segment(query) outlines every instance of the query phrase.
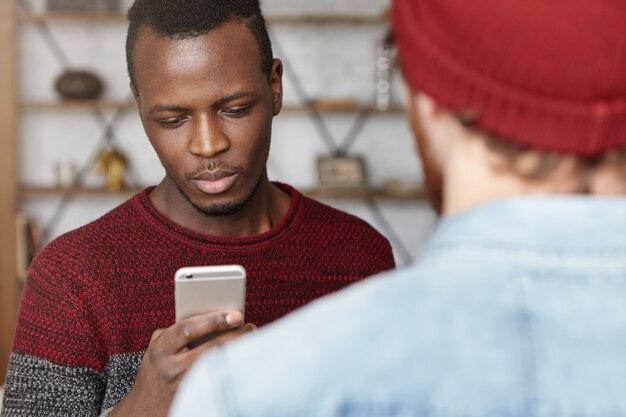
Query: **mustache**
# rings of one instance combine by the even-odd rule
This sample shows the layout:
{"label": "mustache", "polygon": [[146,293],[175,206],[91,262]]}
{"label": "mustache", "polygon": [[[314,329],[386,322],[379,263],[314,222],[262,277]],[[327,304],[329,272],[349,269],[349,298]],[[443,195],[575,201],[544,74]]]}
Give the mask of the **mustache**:
{"label": "mustache", "polygon": [[232,173],[239,173],[243,171],[242,167],[238,165],[229,163],[229,162],[221,160],[208,160],[200,167],[186,174],[187,179],[192,179],[197,177],[202,174],[207,172],[222,171]]}

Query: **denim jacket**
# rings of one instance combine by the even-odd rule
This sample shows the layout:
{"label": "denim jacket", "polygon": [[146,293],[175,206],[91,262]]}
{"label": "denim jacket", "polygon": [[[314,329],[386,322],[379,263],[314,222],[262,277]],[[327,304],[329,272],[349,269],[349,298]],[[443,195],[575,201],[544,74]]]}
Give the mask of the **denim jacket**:
{"label": "denim jacket", "polygon": [[571,417],[626,417],[626,198],[552,197],[507,199],[442,219],[421,260],[410,267],[375,277],[314,303],[251,336],[247,336],[202,358],[184,381],[173,406],[173,417],[214,416],[302,417],[361,416],[514,417],[530,416]]}

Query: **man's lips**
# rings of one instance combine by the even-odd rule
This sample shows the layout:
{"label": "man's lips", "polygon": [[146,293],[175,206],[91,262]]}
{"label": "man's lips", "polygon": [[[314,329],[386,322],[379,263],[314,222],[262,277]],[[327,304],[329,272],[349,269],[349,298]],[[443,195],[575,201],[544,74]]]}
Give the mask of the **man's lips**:
{"label": "man's lips", "polygon": [[222,170],[215,170],[213,171],[206,171],[194,177],[193,176],[193,180],[198,181],[216,181],[226,177],[232,176],[238,173],[234,171]]}
{"label": "man's lips", "polygon": [[194,177],[193,177],[192,181],[203,193],[210,194],[219,194],[228,190],[234,183],[239,175],[237,172],[218,170],[214,171],[208,171]]}

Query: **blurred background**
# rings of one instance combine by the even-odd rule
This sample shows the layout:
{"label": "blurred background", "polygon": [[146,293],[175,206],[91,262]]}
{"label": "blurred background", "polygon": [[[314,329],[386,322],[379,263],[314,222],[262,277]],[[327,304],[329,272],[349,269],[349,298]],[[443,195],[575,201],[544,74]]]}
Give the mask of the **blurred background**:
{"label": "blurred background", "polygon": [[[124,50],[126,27],[125,12],[133,0],[0,0],[0,105],[2,154],[0,158],[0,226],[2,230],[0,241],[0,386],[4,380],[20,290],[29,261],[43,245],[63,233],[95,219],[145,187],[159,182],[164,172],[146,137],[130,97]],[[423,197],[420,172],[409,128],[402,112],[402,79],[393,65],[393,49],[388,46],[388,0],[261,0],[276,56],[284,61],[284,111],[274,121],[272,148],[268,167],[270,179],[291,184],[303,192],[364,219],[391,240],[397,264],[401,267],[419,255],[423,243],[433,230],[436,218]]]}

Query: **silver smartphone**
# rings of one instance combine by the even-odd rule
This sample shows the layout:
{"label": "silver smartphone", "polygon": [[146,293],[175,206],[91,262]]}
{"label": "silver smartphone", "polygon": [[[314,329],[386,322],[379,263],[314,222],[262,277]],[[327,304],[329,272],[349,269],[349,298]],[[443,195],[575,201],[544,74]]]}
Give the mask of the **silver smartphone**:
{"label": "silver smartphone", "polygon": [[202,313],[225,310],[238,310],[245,314],[246,271],[241,265],[224,265],[222,266],[208,266],[186,267],[177,270],[175,274],[175,313],[177,322],[186,318]]}

